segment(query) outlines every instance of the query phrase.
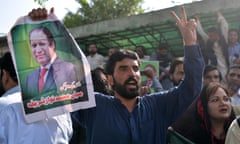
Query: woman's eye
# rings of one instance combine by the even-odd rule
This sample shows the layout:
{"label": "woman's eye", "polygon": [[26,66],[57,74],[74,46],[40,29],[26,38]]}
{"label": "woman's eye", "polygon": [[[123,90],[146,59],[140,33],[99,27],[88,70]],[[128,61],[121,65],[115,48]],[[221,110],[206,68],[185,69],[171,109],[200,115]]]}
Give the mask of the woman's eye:
{"label": "woman's eye", "polygon": [[211,102],[217,102],[219,100],[217,99],[212,99]]}

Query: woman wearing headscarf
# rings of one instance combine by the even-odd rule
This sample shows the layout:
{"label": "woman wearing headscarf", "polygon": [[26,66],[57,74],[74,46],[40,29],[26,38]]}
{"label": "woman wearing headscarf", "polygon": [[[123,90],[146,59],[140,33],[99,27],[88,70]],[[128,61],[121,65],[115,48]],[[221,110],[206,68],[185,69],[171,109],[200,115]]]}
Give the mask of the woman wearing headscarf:
{"label": "woman wearing headscarf", "polygon": [[235,117],[231,104],[231,100],[229,96],[227,88],[221,84],[217,82],[211,82],[203,87],[199,97],[197,99],[193,104],[195,105],[195,109],[191,111],[190,115],[185,119],[185,123],[176,123],[172,126],[174,130],[180,134],[194,143],[199,144],[224,144],[226,136],[227,131],[231,123]]}

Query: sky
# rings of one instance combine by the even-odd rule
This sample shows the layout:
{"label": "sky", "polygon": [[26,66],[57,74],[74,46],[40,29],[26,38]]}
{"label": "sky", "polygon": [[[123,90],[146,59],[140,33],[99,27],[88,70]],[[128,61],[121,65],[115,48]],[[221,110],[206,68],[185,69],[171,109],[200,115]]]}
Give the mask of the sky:
{"label": "sky", "polygon": [[[0,7],[0,22],[1,20],[0,29],[0,36],[9,32],[11,28],[19,17],[26,15],[34,8],[36,8],[40,7],[36,2],[35,4],[34,0],[6,0]],[[49,1],[45,3],[45,7],[49,10],[52,7],[54,7],[55,13],[57,17],[61,20],[65,15],[68,11],[76,12],[76,11],[79,6],[79,4],[74,0],[47,0]],[[154,10],[157,10],[169,7],[176,5],[179,5],[183,3],[188,3],[194,1],[194,0],[146,0],[143,4],[143,8],[146,9],[146,12]],[[173,5],[172,1],[175,1]]]}

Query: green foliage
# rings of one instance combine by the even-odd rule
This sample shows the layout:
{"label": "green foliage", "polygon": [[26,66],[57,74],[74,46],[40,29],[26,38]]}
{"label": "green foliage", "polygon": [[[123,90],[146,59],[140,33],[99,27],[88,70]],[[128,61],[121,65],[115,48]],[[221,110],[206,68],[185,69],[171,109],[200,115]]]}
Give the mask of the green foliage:
{"label": "green foliage", "polygon": [[105,20],[118,18],[120,17],[134,15],[139,14],[144,12],[141,5],[142,5],[143,1],[144,0],[75,0],[80,4],[80,8],[79,8],[76,13],[68,12],[66,16],[64,17],[63,21],[66,26],[70,28],[71,27],[76,27],[81,25],[88,24],[96,22]]}
{"label": "green foliage", "polygon": [[34,0],[34,2],[37,2],[40,6],[44,6],[44,3],[48,1],[49,0]]}

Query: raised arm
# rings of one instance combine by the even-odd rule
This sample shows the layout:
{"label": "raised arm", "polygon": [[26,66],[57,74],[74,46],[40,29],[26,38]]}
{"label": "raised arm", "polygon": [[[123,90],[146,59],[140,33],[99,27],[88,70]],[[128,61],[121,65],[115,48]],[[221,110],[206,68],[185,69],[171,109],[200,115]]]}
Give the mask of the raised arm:
{"label": "raised arm", "polygon": [[200,93],[202,85],[202,75],[204,66],[204,62],[202,57],[200,48],[197,44],[196,23],[197,22],[193,19],[187,20],[187,15],[186,15],[184,7],[182,7],[181,10],[181,18],[178,17],[175,13],[176,12],[171,12],[171,13],[173,17],[176,21],[176,23],[181,33],[183,39],[184,45],[184,67],[185,77],[181,84],[176,88],[172,89],[164,96],[158,97],[160,99],[156,101],[161,105],[166,105],[166,109],[160,109],[159,107],[159,113],[163,113],[165,114],[166,122],[170,125],[180,116]]}
{"label": "raised arm", "polygon": [[184,7],[182,5],[181,10],[181,18],[178,17],[174,11],[171,11],[171,15],[172,15],[176,22],[176,24],[178,27],[181,33],[183,40],[184,46],[189,46],[198,44],[197,43],[196,26],[196,21],[194,19],[190,19],[188,22],[187,17]]}
{"label": "raised arm", "polygon": [[36,9],[32,9],[32,11],[28,13],[28,16],[33,20],[37,21],[46,19],[48,16],[49,15],[53,13],[54,13],[54,8],[51,8],[49,14],[48,13],[47,9],[43,8],[40,8]]}
{"label": "raised arm", "polygon": [[229,29],[228,24],[226,20],[223,15],[219,12],[216,13],[217,17],[217,22],[218,22],[220,26],[221,32],[226,42],[228,43],[228,31]]}
{"label": "raised arm", "polygon": [[195,15],[197,25],[196,30],[197,28],[197,33],[201,36],[205,44],[207,43],[207,41],[209,38],[207,34],[203,29],[202,25],[200,21],[199,15]]}

